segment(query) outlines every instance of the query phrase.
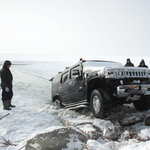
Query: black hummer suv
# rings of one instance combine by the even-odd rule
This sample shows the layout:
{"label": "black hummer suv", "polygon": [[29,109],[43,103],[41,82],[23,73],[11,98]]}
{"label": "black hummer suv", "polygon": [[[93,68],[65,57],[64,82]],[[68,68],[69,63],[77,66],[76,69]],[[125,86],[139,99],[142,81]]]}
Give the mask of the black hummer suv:
{"label": "black hummer suv", "polygon": [[136,109],[140,111],[148,110],[150,107],[150,81],[149,83],[150,75],[150,69],[146,68],[139,67],[125,67],[121,64],[116,62],[106,61],[92,61],[86,60],[88,61],[81,61],[71,67],[67,68],[62,72],[59,72],[57,76],[56,76],[51,79],[52,83],[52,102],[59,100],[60,104],[67,108],[75,109],[81,107],[89,107],[90,105],[91,110],[96,118],[103,118],[107,116],[110,112],[110,108],[119,104],[128,103],[133,102]]}

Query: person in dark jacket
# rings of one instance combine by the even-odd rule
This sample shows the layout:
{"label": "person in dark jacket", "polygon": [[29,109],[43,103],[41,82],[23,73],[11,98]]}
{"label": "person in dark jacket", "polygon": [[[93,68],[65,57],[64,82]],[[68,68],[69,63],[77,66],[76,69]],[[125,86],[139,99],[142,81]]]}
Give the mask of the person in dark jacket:
{"label": "person in dark jacket", "polygon": [[142,59],[139,66],[137,67],[143,67],[148,68],[147,64],[146,66],[145,63],[144,59]]}
{"label": "person in dark jacket", "polygon": [[134,64],[132,63],[131,62],[129,58],[128,58],[126,63],[125,66],[126,67],[134,67]]}
{"label": "person in dark jacket", "polygon": [[11,67],[11,62],[8,60],[7,59],[4,63],[4,64],[0,72],[1,80],[2,93],[2,97],[3,107],[4,105],[3,109],[6,110],[11,110],[10,106],[11,107],[15,107],[15,106],[11,104],[11,100],[13,96],[13,92],[12,87],[13,76],[9,68]]}

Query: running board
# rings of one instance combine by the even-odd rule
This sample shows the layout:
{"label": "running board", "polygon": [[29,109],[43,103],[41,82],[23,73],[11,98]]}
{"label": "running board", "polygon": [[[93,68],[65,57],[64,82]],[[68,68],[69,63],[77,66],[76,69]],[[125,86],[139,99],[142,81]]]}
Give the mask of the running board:
{"label": "running board", "polygon": [[66,108],[66,107],[63,109],[70,109],[68,110],[81,108],[86,108],[90,106],[86,105],[77,105],[79,106],[76,106],[72,107],[74,106],[70,107]]}
{"label": "running board", "polygon": [[84,107],[88,107],[89,105],[90,104],[86,101],[83,101],[79,103],[73,103],[65,105],[65,109],[69,109],[67,108],[72,109]]}
{"label": "running board", "polygon": [[64,105],[66,107],[71,106],[84,104],[90,104],[86,101],[88,100],[82,100],[82,101],[71,103],[67,104],[63,103],[61,104]]}

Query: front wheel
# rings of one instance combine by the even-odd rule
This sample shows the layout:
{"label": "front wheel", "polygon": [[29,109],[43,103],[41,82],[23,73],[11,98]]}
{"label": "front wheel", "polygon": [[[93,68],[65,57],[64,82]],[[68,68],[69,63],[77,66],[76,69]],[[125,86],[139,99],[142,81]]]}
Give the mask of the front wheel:
{"label": "front wheel", "polygon": [[150,96],[148,95],[146,96],[144,96],[140,98],[140,100],[134,102],[134,104],[135,108],[139,111],[143,111],[148,110],[150,109]]}
{"label": "front wheel", "polygon": [[97,118],[102,118],[100,119],[107,117],[108,113],[109,115],[110,109],[110,103],[111,101],[109,95],[102,89],[97,89],[93,90],[93,91],[91,95],[90,100],[91,111],[92,111],[94,116]]}

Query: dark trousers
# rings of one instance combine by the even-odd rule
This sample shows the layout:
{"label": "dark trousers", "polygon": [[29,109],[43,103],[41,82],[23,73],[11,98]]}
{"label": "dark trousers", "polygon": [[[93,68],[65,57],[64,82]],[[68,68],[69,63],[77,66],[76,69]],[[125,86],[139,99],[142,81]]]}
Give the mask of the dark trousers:
{"label": "dark trousers", "polygon": [[2,89],[2,100],[3,102],[9,100],[11,100],[13,96],[12,83],[7,83],[9,90],[9,92],[7,92],[6,93],[5,88],[1,83]]}

